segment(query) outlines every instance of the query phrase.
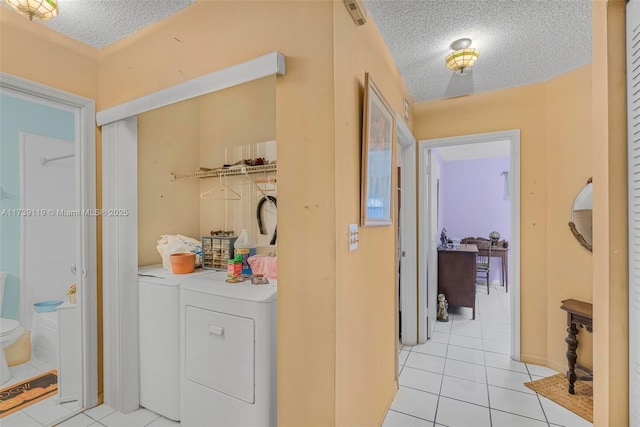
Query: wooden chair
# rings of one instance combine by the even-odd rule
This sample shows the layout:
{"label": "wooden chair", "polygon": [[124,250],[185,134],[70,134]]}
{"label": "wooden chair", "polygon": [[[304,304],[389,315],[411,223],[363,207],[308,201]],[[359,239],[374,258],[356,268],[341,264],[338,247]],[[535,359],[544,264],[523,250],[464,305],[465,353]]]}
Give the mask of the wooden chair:
{"label": "wooden chair", "polygon": [[461,243],[466,244],[473,244],[477,246],[478,250],[476,266],[476,277],[480,276],[481,277],[486,278],[487,292],[489,295],[489,281],[492,246],[490,240],[482,237],[467,237],[461,240]]}
{"label": "wooden chair", "polygon": [[490,292],[489,288],[490,282],[489,278],[490,274],[490,268],[492,253],[492,246],[489,239],[485,239],[477,238],[475,243],[478,249],[476,268],[476,276],[480,276],[486,278],[487,293],[489,294]]}

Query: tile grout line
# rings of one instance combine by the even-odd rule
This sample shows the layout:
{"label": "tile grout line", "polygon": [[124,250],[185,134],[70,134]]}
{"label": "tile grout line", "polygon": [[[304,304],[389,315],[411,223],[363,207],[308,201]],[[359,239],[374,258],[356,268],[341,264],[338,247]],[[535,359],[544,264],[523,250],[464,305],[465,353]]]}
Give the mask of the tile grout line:
{"label": "tile grout line", "polygon": [[433,426],[435,427],[437,418],[439,405],[441,396],[442,390],[446,369],[447,362],[448,358],[447,358],[449,350],[449,345],[454,324],[455,320],[455,315],[452,315],[450,319],[451,325],[450,325],[445,356],[445,360],[442,375],[441,381],[436,404],[436,408],[434,414]]}
{"label": "tile grout line", "polygon": [[[550,426],[550,422],[548,418],[545,410],[538,393],[536,391],[535,395],[537,399],[541,409],[546,422],[548,426]],[[531,381],[533,381],[532,376],[532,375],[527,364],[525,363],[526,368]]]}
{"label": "tile grout line", "polygon": [[[483,353],[484,367],[485,375],[486,389],[487,405],[489,417],[489,425],[493,427],[493,423],[491,411],[491,401],[489,391],[489,387],[488,374],[487,370],[485,353],[484,346],[484,335],[482,325],[482,316],[480,319],[481,326],[480,331],[481,329],[481,334],[483,345]],[[479,297],[477,302],[480,303]],[[479,305],[480,308],[480,304]]]}

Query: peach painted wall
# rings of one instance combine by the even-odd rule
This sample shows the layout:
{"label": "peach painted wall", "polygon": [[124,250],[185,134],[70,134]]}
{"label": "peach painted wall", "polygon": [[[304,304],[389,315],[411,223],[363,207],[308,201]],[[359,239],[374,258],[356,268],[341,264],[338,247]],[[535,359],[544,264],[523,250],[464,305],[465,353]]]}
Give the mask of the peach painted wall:
{"label": "peach painted wall", "polygon": [[[241,160],[258,157],[258,144],[276,140],[276,76],[270,76],[204,96],[200,106],[200,115],[201,119],[199,129],[200,149],[198,157],[200,166],[211,168]],[[256,219],[257,202],[262,196],[248,178],[241,175],[226,177],[223,182],[239,194],[240,200],[223,201],[216,198],[200,200],[200,236],[208,236],[211,230],[233,230],[238,236],[242,229],[246,229],[257,246],[268,245],[270,236],[261,236]],[[219,186],[221,181],[217,178],[200,179],[199,192],[205,192]],[[253,179],[266,179],[267,175],[253,175]],[[275,153],[271,156],[265,155],[266,160],[276,160]],[[268,205],[262,209],[266,219]],[[265,144],[261,144],[260,150],[265,150]],[[276,191],[268,194],[276,197]]]}
{"label": "peach painted wall", "polygon": [[360,228],[359,247],[355,252],[348,252],[348,223],[360,223],[360,167],[361,127],[365,72],[369,72],[394,111],[402,114],[404,97],[413,103],[393,61],[373,21],[357,28],[342,2],[335,2],[334,7],[335,133],[336,253],[336,425],[381,425],[397,388],[396,381],[397,304],[395,226]]}
{"label": "peach painted wall", "polygon": [[199,126],[200,122],[198,98],[160,108],[138,115],[138,266],[163,263],[156,247],[160,236],[167,234],[179,234],[199,239],[200,200],[199,195],[200,184],[197,179],[170,180],[171,173],[196,171],[200,165],[199,156],[200,143],[199,136]]}
{"label": "peach painted wall", "polygon": [[[545,364],[560,372],[566,372],[566,313],[560,309],[560,301],[571,298],[592,303],[593,261],[592,253],[580,246],[568,227],[573,202],[576,196],[593,174],[593,140],[591,136],[590,122],[592,101],[590,88],[592,79],[591,66],[589,65],[545,82],[546,108],[547,181],[547,216],[548,244],[545,250],[547,269],[547,360]],[[578,360],[585,366],[592,368],[593,335],[583,330],[579,334]],[[525,277],[527,270],[523,267],[521,276]],[[526,340],[525,330],[521,339]],[[528,244],[523,238],[522,245]]]}
{"label": "peach painted wall", "polygon": [[0,8],[0,71],[91,99],[97,100],[98,94],[99,51],[61,34],[53,31],[36,22],[31,22],[25,17],[20,15],[9,9]]}
{"label": "peach painted wall", "polygon": [[[287,57],[287,75],[277,79],[276,96],[278,155],[278,195],[281,202],[278,207],[279,260],[278,414],[281,425],[371,424],[381,422],[395,390],[395,233],[393,227],[365,230],[361,235],[361,249],[350,258],[346,257],[346,224],[359,221],[359,203],[360,122],[364,71],[372,71],[396,111],[402,111],[403,97],[407,92],[373,23],[361,29],[356,28],[341,2],[253,2],[231,3],[203,2],[194,5],[177,15],[102,51],[101,60],[100,103],[105,108],[272,50],[279,50]],[[375,278],[380,285],[372,292],[371,283]],[[346,117],[350,122],[336,128],[333,121],[343,123]],[[359,48],[361,53],[354,56],[350,50]],[[209,50],[216,55],[202,55]]]}
{"label": "peach painted wall", "polygon": [[[571,208],[576,195],[593,173],[593,142],[588,125],[591,119],[591,66],[587,65],[544,83],[451,99],[416,104],[416,135],[419,140],[432,138],[515,129],[521,130],[521,284],[521,360],[552,367],[561,372],[566,371],[566,313],[559,309],[562,300],[572,298],[592,302],[592,254],[580,246],[571,233],[567,224],[571,219]],[[579,361],[587,367],[592,367],[592,337],[583,332],[580,336]]]}
{"label": "peach painted wall", "polygon": [[629,426],[629,382],[628,275],[627,206],[626,103],[625,0],[596,1],[592,3],[592,22],[593,44],[592,119],[590,129],[594,143],[594,234],[593,294],[594,306],[594,342],[598,345],[593,358],[594,372],[594,426]]}
{"label": "peach painted wall", "polygon": [[333,68],[333,3],[320,1],[296,2],[198,2],[177,14],[101,51],[100,86],[100,107],[105,108],[275,50],[281,51],[287,59],[287,75],[276,79],[276,131],[278,143],[278,246],[279,254],[278,325],[278,415],[280,425],[331,425],[335,423],[336,296],[335,237],[335,176]]}
{"label": "peach painted wall", "polygon": [[248,229],[257,239],[256,204],[256,191],[249,191],[248,179],[240,177],[225,178],[225,182],[244,196],[240,201],[201,200],[200,193],[220,185],[218,178],[200,179],[191,178],[171,180],[171,174],[197,171],[201,167],[219,167],[225,163],[225,151],[240,146],[275,140],[275,76],[268,77],[157,109],[138,115],[138,206],[139,212],[138,231],[138,265],[158,264],[162,260],[156,248],[158,239],[165,234],[180,234],[199,240],[211,230],[233,230],[234,224],[243,224],[235,229],[237,235],[242,227]]}

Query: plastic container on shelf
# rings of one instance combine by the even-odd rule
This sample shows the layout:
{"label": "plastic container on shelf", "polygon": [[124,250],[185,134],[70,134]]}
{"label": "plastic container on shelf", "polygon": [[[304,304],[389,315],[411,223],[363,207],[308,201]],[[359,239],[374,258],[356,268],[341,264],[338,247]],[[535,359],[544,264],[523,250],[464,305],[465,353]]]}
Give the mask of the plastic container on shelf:
{"label": "plastic container on shelf", "polygon": [[45,301],[34,303],[34,307],[36,312],[39,313],[54,312],[58,306],[59,306],[64,302],[61,300],[51,300],[49,301]]}
{"label": "plastic container on shelf", "polygon": [[242,259],[242,275],[251,275],[252,273],[251,267],[248,262],[248,257],[255,255],[256,251],[256,245],[246,229],[243,229],[235,242],[234,247],[234,255],[236,256],[240,255]]}

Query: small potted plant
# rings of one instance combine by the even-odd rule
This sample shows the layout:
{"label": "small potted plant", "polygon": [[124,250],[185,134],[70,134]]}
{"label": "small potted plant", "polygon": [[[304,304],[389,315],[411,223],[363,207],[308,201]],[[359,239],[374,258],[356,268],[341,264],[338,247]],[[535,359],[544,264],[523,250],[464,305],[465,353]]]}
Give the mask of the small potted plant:
{"label": "small potted plant", "polygon": [[77,289],[76,283],[75,283],[71,285],[67,292],[67,295],[70,303],[75,304],[76,304],[76,287]]}

